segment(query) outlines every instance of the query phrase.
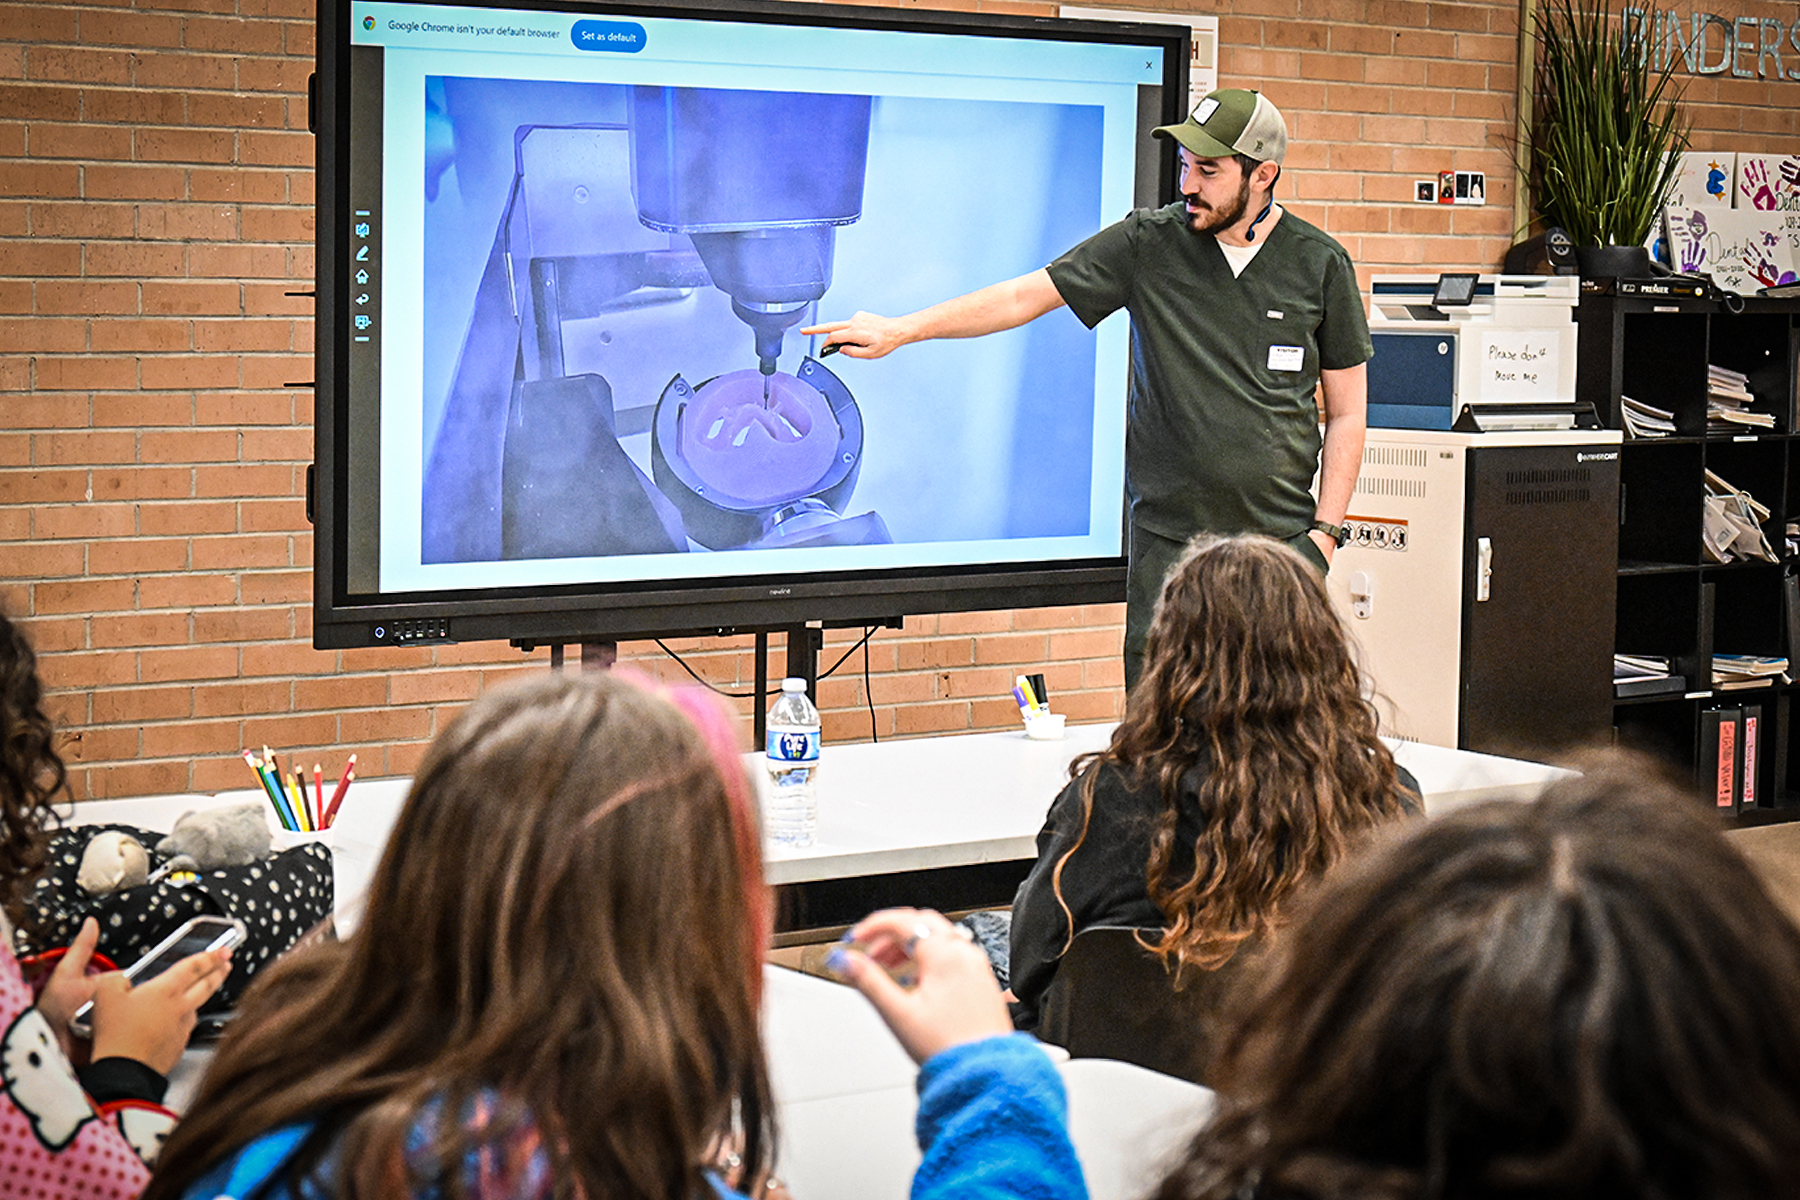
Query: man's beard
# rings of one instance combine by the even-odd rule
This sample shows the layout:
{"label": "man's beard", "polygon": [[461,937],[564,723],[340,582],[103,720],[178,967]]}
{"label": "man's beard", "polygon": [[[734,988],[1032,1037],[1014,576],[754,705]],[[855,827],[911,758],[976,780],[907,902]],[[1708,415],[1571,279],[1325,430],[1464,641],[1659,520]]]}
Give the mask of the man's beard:
{"label": "man's beard", "polygon": [[[1234,200],[1222,210],[1190,212],[1189,227],[1193,233],[1215,234],[1230,227],[1242,218],[1247,210],[1250,191],[1250,177],[1246,172],[1240,184],[1240,189]],[[1198,198],[1190,195],[1184,198],[1191,204],[1196,203]]]}

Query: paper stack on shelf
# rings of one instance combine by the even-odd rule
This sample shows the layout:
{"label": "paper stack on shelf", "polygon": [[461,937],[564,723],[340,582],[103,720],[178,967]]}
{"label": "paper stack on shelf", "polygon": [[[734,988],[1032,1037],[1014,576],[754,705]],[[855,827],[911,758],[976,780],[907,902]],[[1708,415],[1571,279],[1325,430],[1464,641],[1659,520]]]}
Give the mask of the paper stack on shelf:
{"label": "paper stack on shelf", "polygon": [[1725,563],[1741,558],[1773,562],[1779,560],[1760,526],[1771,518],[1771,510],[1709,469],[1705,473],[1706,494],[1703,500],[1702,548],[1709,561]]}
{"label": "paper stack on shelf", "polygon": [[1672,436],[1676,431],[1672,412],[1654,407],[1621,394],[1621,416],[1624,427],[1629,436],[1636,438],[1651,438]]}
{"label": "paper stack on shelf", "polygon": [[1714,654],[1712,662],[1712,685],[1717,690],[1734,690],[1771,685],[1778,680],[1785,681],[1788,661],[1785,657],[1721,654]]}
{"label": "paper stack on shelf", "polygon": [[1686,690],[1686,678],[1672,674],[1670,660],[1665,657],[1614,654],[1614,676],[1615,698],[1682,692]]}
{"label": "paper stack on shelf", "polygon": [[1708,364],[1709,394],[1748,403],[1755,399],[1748,389],[1748,378],[1746,374],[1714,364]]}
{"label": "paper stack on shelf", "polygon": [[1746,407],[1756,399],[1748,389],[1748,378],[1744,373],[1709,363],[1708,370],[1708,432],[1732,432],[1738,427],[1773,428],[1776,420],[1772,414],[1752,412]]}

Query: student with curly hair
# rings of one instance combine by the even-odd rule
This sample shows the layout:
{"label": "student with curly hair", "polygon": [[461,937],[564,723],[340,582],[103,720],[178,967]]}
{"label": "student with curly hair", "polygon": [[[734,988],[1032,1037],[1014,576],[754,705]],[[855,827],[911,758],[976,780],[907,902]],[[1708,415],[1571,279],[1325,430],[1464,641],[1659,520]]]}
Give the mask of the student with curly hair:
{"label": "student with curly hair", "polygon": [[[772,1102],[757,1019],[771,919],[752,789],[725,714],[707,697],[606,674],[545,677],[481,697],[434,743],[422,762],[369,889],[365,913],[350,939],[297,950],[255,981],[160,1163],[146,1200],[393,1198],[717,1200],[762,1192],[773,1155]],[[949,932],[936,914],[885,914],[864,923],[861,946],[880,962],[911,950],[922,982],[905,996],[881,988],[862,951],[846,948],[846,972],[874,995],[911,1052],[921,1059],[921,1131],[932,1113],[917,1196],[956,1197],[1001,1154],[1044,1200],[1082,1195],[1054,1066],[1029,1040],[1013,1038],[999,990],[978,951]]]}
{"label": "student with curly hair", "polygon": [[[20,628],[0,614],[0,910],[0,1139],[0,1190],[52,1200],[135,1197],[148,1178],[148,1167],[175,1117],[161,1106],[167,1074],[182,1053],[198,1009],[223,981],[230,965],[227,952],[197,954],[137,988],[117,972],[96,976],[86,973],[99,935],[91,918],[34,995],[13,950],[13,931],[26,917],[25,896],[45,863],[45,823],[67,777],[46,712],[34,652]],[[94,1004],[92,1045],[72,1038],[68,1019],[90,998]],[[71,1064],[71,1055],[84,1060],[79,1074]]]}
{"label": "student with curly hair", "polygon": [[1037,841],[1039,857],[1013,902],[1009,969],[1020,1028],[1036,1028],[1043,998],[1074,935],[1095,925],[1144,928],[1146,945],[1177,967],[1177,985],[1216,988],[1222,967],[1268,943],[1295,891],[1324,871],[1371,828],[1420,810],[1417,785],[1377,736],[1377,718],[1346,636],[1316,570],[1288,546],[1261,536],[1195,538],[1166,578],[1148,637],[1144,671],[1106,750],[1077,759]]}
{"label": "student with curly hair", "polygon": [[1574,1197],[1614,1200],[1778,1200],[1800,1196],[1800,934],[1690,794],[1639,763],[1612,761],[1550,788],[1536,804],[1488,803],[1425,824],[1334,871],[1273,949],[1270,975],[1237,999],[1230,1035],[1215,1063],[1220,1106],[1154,1200],[1513,1200]]}

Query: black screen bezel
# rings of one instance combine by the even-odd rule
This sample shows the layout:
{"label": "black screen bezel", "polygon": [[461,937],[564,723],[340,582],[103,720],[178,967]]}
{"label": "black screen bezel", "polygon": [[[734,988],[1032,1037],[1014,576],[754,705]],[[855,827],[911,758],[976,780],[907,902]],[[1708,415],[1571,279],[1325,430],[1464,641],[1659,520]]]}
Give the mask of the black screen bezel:
{"label": "black screen bezel", "polygon": [[[351,244],[349,75],[351,0],[321,0],[310,125],[317,136],[316,184],[315,463],[308,482],[314,522],[314,645],[320,649],[395,644],[397,629],[409,628],[408,640],[453,641],[504,640],[525,643],[606,641],[782,628],[813,620],[839,625],[872,624],[916,614],[1117,602],[1124,598],[1124,557],[738,578],[713,582],[688,580],[356,595],[348,589],[350,411],[348,374],[351,322],[341,251]],[[1178,122],[1187,111],[1188,27],[954,12],[926,12],[756,0],[708,4],[571,0],[408,0],[421,6],[591,12],[597,15],[647,13],[668,17],[1157,45],[1164,53],[1162,124]],[[1166,203],[1177,194],[1173,144],[1160,139],[1159,199]]]}

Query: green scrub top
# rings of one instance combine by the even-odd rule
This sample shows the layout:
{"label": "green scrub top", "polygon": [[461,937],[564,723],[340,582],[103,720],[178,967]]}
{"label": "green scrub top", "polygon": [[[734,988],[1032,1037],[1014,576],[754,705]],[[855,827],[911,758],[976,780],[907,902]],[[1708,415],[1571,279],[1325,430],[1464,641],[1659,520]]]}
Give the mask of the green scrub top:
{"label": "green scrub top", "polygon": [[1316,391],[1320,369],[1343,369],[1365,362],[1373,352],[1356,277],[1348,256],[1335,239],[1286,211],[1241,276],[1234,277],[1214,235],[1191,232],[1185,207],[1179,202],[1158,210],[1139,210],[1072,249],[1048,268],[1053,282],[1072,311],[1090,328],[1121,307],[1130,312],[1132,333],[1126,460],[1133,523],[1163,536],[1183,540],[1198,532],[1259,533],[1284,539],[1304,531],[1312,522],[1316,505],[1310,491],[1321,446]]}

